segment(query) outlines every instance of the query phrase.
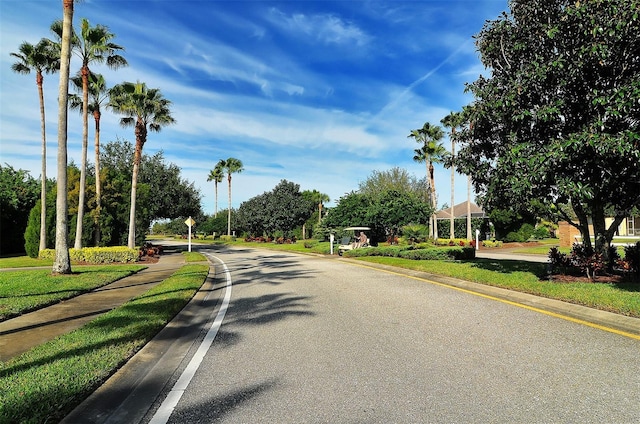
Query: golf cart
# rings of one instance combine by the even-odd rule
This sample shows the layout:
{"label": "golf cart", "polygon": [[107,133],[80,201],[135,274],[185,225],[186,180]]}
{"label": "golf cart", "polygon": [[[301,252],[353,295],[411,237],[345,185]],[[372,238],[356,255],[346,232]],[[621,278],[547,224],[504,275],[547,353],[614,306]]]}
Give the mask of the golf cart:
{"label": "golf cart", "polygon": [[366,242],[360,239],[361,232],[363,235],[365,231],[371,231],[370,227],[359,226],[357,227],[350,227],[344,228],[344,231],[353,231],[353,235],[343,237],[338,247],[338,253],[341,257],[345,251],[359,248],[368,247],[370,246],[370,240],[369,236],[365,234]]}

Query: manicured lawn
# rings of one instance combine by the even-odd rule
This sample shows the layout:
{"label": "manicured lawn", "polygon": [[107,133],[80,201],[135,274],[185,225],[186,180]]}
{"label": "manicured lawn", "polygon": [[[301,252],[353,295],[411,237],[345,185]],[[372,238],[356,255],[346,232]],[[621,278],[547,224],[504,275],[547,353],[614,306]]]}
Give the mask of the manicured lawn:
{"label": "manicured lawn", "polygon": [[377,263],[441,275],[536,295],[582,305],[598,309],[640,318],[640,284],[627,283],[622,285],[608,283],[560,282],[554,282],[542,279],[546,271],[546,264],[519,261],[478,259],[464,262],[440,261],[415,261],[399,258],[377,257],[365,257],[357,259],[367,262]]}
{"label": "manicured lawn", "polygon": [[25,269],[0,272],[0,321],[76,296],[80,294],[105,285],[146,268],[141,265],[103,265],[99,266],[77,266],[72,268],[73,274],[53,276],[50,269]]}
{"label": "manicured lawn", "polygon": [[193,264],[184,266],[171,277],[137,298],[97,318],[82,328],[56,338],[0,365],[0,423],[32,423],[58,422],[130,358],[163,328],[189,301],[203,283],[208,273],[209,265]]}

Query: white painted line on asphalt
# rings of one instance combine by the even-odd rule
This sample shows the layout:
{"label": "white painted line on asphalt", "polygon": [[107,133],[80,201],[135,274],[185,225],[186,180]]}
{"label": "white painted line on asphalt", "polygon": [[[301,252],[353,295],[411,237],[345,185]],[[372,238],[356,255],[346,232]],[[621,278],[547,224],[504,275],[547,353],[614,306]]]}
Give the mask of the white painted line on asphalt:
{"label": "white painted line on asphalt", "polygon": [[222,304],[215,319],[198,349],[174,386],[152,418],[149,424],[163,424],[167,423],[171,415],[196,372],[214,340],[223,321],[229,304],[231,296],[232,282],[229,270],[224,262],[215,256],[210,256],[222,264],[224,271],[226,280],[225,293]]}

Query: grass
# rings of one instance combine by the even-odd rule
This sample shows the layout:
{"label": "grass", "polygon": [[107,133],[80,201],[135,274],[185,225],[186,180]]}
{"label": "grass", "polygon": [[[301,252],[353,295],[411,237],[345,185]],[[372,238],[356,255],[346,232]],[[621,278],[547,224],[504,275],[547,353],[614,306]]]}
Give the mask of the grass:
{"label": "grass", "polygon": [[101,316],[79,329],[56,338],[0,365],[0,423],[25,423],[58,422],[100,385],[171,320],[189,301],[205,280],[209,269],[208,265],[193,264],[184,266],[172,276],[144,294]]}
{"label": "grass", "polygon": [[73,274],[53,276],[50,269],[29,269],[5,271],[0,272],[0,321],[73,297],[110,283],[139,271],[147,267],[140,265],[103,265],[101,266],[80,266],[73,268]]}
{"label": "grass", "polygon": [[377,257],[364,257],[358,259],[363,261],[382,264],[446,276],[487,285],[494,286],[582,305],[597,309],[640,318],[640,285],[631,283],[618,285],[609,283],[587,283],[579,282],[569,283],[548,281],[540,278],[546,274],[546,264],[507,260],[477,259],[473,261],[454,262],[446,261],[415,261],[399,258]]}
{"label": "grass", "polygon": [[21,256],[17,257],[12,257],[0,258],[0,269],[14,268],[33,267],[45,266],[52,267],[54,261],[50,260],[44,260],[35,258],[31,258],[27,256]]}

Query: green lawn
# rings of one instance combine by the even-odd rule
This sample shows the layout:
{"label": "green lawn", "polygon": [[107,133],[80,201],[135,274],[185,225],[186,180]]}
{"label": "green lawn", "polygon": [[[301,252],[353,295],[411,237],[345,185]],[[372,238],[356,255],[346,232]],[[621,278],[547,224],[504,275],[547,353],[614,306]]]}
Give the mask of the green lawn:
{"label": "green lawn", "polygon": [[80,294],[105,285],[146,268],[141,265],[102,265],[100,266],[81,266],[73,267],[73,274],[53,276],[50,269],[27,269],[4,271],[0,272],[0,321],[76,296]]}
{"label": "green lawn", "polygon": [[0,423],[35,423],[58,422],[91,393],[163,328],[189,301],[203,283],[208,273],[209,265],[193,264],[184,266],[172,276],[144,294],[97,318],[81,328],[36,347],[6,362],[0,362]]}

